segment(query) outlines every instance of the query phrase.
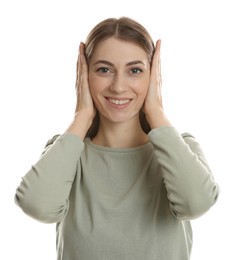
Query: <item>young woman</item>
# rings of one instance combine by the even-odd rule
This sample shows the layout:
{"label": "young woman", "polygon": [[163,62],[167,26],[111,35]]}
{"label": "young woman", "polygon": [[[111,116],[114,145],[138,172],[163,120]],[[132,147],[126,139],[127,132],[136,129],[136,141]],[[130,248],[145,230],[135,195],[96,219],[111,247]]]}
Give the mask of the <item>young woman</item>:
{"label": "young woman", "polygon": [[25,213],[40,221],[48,223],[57,223],[57,260],[63,260],[158,260],[186,260],[190,258],[192,243],[192,232],[190,221],[204,214],[215,204],[219,192],[219,188],[213,177],[200,146],[193,136],[187,133],[181,135],[167,118],[162,105],[160,65],[160,39],[154,45],[150,35],[144,27],[130,18],[124,17],[118,19],[110,18],[99,23],[91,31],[85,43],[81,43],[78,57],[76,86],[77,94],[77,101],[74,119],[65,132],[49,141],[41,157],[24,177],[16,192],[15,200]]}

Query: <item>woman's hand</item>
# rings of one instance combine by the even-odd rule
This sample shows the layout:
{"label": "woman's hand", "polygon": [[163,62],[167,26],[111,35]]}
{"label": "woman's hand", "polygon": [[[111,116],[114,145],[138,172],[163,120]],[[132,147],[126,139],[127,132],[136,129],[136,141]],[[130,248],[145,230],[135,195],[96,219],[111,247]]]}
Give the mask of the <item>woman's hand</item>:
{"label": "woman's hand", "polygon": [[162,100],[161,88],[162,86],[161,70],[160,53],[161,39],[156,42],[155,50],[152,61],[150,80],[150,82],[147,94],[144,105],[144,112],[149,123],[152,129],[155,128],[166,125],[171,125],[164,112]]}
{"label": "woman's hand", "polygon": [[77,101],[76,105],[75,114],[76,114],[80,111],[84,110],[92,120],[95,115],[95,110],[89,88],[88,77],[88,68],[85,56],[84,55],[84,43],[81,42],[79,48],[78,61],[77,59],[76,83],[75,87],[76,91]]}
{"label": "woman's hand", "polygon": [[77,63],[76,78],[76,86],[75,84],[77,103],[76,101],[75,115],[73,121],[69,127],[66,132],[74,133],[74,134],[78,135],[83,139],[92,123],[92,121],[96,113],[96,112],[91,95],[89,87],[88,78],[88,68],[86,60],[84,53],[84,43],[80,42],[79,51]]}

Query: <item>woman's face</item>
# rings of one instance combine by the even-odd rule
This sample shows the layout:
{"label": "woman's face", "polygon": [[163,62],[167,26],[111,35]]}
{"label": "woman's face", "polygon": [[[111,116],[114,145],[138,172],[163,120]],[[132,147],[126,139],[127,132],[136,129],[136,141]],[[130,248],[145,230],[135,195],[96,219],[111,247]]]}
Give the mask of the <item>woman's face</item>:
{"label": "woman's face", "polygon": [[113,122],[123,122],[134,119],[138,120],[138,114],[143,105],[148,90],[150,75],[150,66],[146,52],[136,44],[131,42],[119,40],[115,38],[111,37],[99,43],[95,49],[89,63],[89,82],[91,94],[101,119],[105,118]]}

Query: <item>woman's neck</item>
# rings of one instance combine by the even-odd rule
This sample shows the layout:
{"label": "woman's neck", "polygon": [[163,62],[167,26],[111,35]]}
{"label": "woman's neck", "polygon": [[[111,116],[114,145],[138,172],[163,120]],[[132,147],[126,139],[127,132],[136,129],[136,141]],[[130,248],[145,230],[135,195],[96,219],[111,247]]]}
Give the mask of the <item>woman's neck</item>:
{"label": "woman's neck", "polygon": [[139,119],[137,120],[132,120],[129,122],[125,122],[119,123],[109,122],[105,120],[100,120],[99,129],[97,134],[92,140],[92,142],[98,145],[109,147],[118,148],[125,148],[136,147],[144,144],[148,142],[148,138],[147,134],[143,131],[140,124]]}

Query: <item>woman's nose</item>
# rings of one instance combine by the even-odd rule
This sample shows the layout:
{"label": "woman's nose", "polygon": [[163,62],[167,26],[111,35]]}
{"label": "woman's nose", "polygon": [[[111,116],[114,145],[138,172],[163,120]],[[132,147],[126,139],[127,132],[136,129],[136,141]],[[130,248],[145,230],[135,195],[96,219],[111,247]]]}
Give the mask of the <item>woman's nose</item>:
{"label": "woman's nose", "polygon": [[120,93],[118,94],[125,92],[127,89],[126,79],[121,75],[119,74],[115,74],[113,78],[112,79],[111,85],[110,86],[110,90],[115,93]]}

